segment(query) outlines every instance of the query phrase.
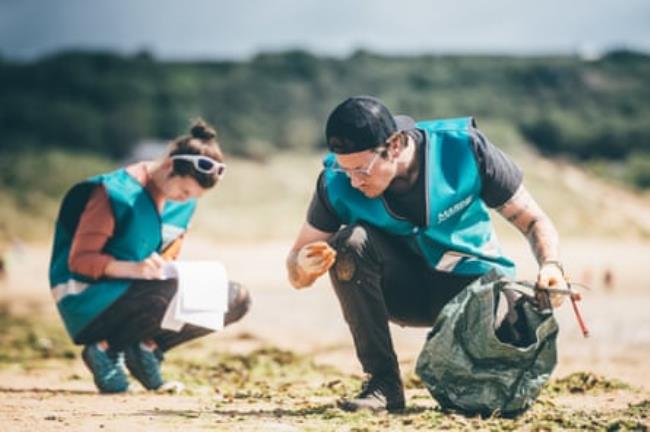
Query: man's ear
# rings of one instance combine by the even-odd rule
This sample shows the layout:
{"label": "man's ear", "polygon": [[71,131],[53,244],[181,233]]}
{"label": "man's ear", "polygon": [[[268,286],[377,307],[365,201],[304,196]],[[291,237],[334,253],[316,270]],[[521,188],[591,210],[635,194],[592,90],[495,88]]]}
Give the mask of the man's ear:
{"label": "man's ear", "polygon": [[404,135],[400,133],[390,142],[388,147],[388,151],[390,155],[393,159],[398,157],[405,148]]}

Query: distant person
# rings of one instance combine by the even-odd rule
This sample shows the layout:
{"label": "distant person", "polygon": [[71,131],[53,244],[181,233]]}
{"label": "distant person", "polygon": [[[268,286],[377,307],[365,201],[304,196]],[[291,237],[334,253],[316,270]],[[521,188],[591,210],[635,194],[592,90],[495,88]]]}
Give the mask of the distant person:
{"label": "distant person", "polygon": [[0,282],[6,279],[7,275],[7,270],[5,258],[4,259],[4,254],[0,252]]}
{"label": "distant person", "polygon": [[562,266],[558,260],[558,235],[552,223],[523,186],[521,170],[478,130],[472,118],[415,121],[405,116],[394,117],[379,99],[365,96],[348,98],[335,108],[328,118],[325,131],[329,153],[325,159],[306,218],[287,259],[289,280],[295,288],[307,287],[328,270],[345,318],[352,334],[358,359],[369,378],[355,398],[341,400],[339,406],[345,410],[366,409],[396,411],[404,408],[405,401],[398,363],[389,331],[389,321],[406,326],[431,326],[444,305],[469,284],[492,269],[504,276],[514,276],[515,264],[501,253],[487,208],[493,208],[520,230],[529,241],[539,265],[537,280],[540,286],[566,287]]}
{"label": "distant person", "polygon": [[[123,366],[124,360],[129,371],[146,389],[155,390],[164,384],[160,369],[163,353],[180,344],[210,333],[208,329],[187,324],[178,332],[162,330],[160,324],[167,307],[177,290],[177,279],[163,279],[162,267],[166,259],[175,259],[195,210],[197,199],[218,183],[226,169],[215,130],[201,120],[191,127],[191,134],[177,138],[171,145],[167,154],[158,161],[146,161],[91,178],[74,186],[64,198],[58,217],[50,267],[51,291],[68,332],[76,344],[84,345],[81,357],[93,375],[96,386],[102,393],[118,393],[128,390],[128,381]],[[225,325],[235,322],[247,313],[250,300],[248,292],[238,283],[230,282]]]}
{"label": "distant person", "polygon": [[603,275],[603,284],[605,291],[611,292],[614,288],[614,274],[611,268],[607,267],[604,272]]}

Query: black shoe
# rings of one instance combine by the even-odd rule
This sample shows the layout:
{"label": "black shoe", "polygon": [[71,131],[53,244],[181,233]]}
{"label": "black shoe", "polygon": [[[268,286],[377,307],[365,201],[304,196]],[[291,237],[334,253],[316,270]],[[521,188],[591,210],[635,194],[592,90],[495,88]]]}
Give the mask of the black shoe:
{"label": "black shoe", "polygon": [[386,376],[372,376],[364,383],[360,392],[352,399],[341,399],[337,404],[342,410],[353,412],[359,410],[398,412],[405,408],[405,400],[403,386],[401,380],[398,375],[392,375]]}

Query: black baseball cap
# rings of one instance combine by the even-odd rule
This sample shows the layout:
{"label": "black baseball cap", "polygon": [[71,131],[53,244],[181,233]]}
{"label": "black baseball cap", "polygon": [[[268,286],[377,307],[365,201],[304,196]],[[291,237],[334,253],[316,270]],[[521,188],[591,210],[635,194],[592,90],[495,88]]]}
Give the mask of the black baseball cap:
{"label": "black baseball cap", "polygon": [[349,154],[376,148],[384,143],[396,132],[415,128],[415,123],[413,119],[407,116],[393,116],[380,99],[370,96],[354,96],[345,100],[334,109],[327,120],[326,129],[326,137],[329,150],[338,154]]}

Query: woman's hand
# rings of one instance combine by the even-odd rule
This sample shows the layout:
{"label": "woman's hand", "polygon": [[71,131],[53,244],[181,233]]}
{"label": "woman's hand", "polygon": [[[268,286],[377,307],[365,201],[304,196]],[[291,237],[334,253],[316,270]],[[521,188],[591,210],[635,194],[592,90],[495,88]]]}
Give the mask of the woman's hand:
{"label": "woman's hand", "polygon": [[136,264],[136,274],[140,275],[142,279],[164,279],[164,275],[163,268],[165,264],[165,261],[158,253],[154,252],[149,257],[142,261]]}
{"label": "woman's hand", "polygon": [[141,279],[153,280],[154,279],[164,279],[164,275],[163,268],[165,261],[158,253],[154,252],[149,257],[142,261],[138,262],[114,260],[110,262],[106,267],[104,274],[109,277],[116,278]]}

